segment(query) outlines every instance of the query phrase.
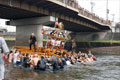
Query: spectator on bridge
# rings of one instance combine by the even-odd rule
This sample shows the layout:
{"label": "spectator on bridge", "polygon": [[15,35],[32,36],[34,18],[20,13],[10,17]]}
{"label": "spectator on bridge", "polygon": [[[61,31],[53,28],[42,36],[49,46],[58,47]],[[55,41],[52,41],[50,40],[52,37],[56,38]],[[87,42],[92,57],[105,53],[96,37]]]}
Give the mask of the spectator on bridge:
{"label": "spectator on bridge", "polygon": [[29,46],[31,51],[32,44],[34,48],[35,53],[36,51],[36,45],[37,41],[35,36],[33,32],[31,36],[30,35]]}

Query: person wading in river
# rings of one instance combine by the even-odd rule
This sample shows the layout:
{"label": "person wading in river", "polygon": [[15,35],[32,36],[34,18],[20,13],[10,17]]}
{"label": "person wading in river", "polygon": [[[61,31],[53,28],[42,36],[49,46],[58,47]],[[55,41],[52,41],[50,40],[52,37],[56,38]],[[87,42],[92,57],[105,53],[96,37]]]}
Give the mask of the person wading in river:
{"label": "person wading in river", "polygon": [[36,51],[36,47],[37,41],[35,36],[33,32],[31,36],[30,35],[29,46],[31,51],[32,44],[34,48],[35,53]]}
{"label": "person wading in river", "polygon": [[68,51],[69,52],[75,52],[76,50],[76,44],[74,39],[71,40],[65,43],[64,49]]}
{"label": "person wading in river", "polygon": [[[3,80],[4,78],[4,74],[5,70],[4,66],[5,62],[4,62],[7,54],[9,51],[8,47],[4,39],[0,33],[0,80]],[[4,54],[3,55],[3,53],[4,53]]]}

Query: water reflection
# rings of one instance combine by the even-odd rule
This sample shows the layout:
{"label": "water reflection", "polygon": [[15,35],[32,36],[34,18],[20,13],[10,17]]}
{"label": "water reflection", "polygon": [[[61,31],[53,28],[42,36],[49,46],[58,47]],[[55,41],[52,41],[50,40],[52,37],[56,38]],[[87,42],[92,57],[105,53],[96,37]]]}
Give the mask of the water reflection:
{"label": "water reflection", "polygon": [[63,70],[56,72],[48,71],[42,72],[44,71],[34,72],[36,71],[25,70],[20,68],[16,68],[12,66],[14,65],[9,65],[7,66],[7,70],[5,76],[6,74],[5,78],[11,80],[17,79],[18,80],[120,80],[119,77],[120,79],[120,56],[116,55],[106,55],[108,56],[102,55],[98,55],[97,57],[97,61],[93,63],[89,64],[81,64],[70,66],[72,67],[67,67]]}

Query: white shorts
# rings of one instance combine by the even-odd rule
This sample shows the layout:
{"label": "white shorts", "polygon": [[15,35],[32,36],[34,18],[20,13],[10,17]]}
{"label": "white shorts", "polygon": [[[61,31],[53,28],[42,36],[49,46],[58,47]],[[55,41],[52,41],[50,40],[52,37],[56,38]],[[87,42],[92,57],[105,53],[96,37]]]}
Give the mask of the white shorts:
{"label": "white shorts", "polygon": [[0,80],[4,79],[4,75],[5,69],[3,64],[0,64]]}

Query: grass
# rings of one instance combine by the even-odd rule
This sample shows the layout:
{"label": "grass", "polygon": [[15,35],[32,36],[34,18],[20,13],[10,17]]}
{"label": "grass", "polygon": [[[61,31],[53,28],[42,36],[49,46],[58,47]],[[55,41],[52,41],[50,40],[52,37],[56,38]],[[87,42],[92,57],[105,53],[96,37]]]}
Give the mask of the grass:
{"label": "grass", "polygon": [[120,43],[120,40],[97,40],[95,41],[91,41],[89,42],[94,42],[107,43]]}
{"label": "grass", "polygon": [[[78,41],[81,42],[86,42],[91,43],[92,42],[105,43],[120,43],[120,40],[96,40],[94,41]],[[43,41],[47,41],[47,39],[43,39]]]}
{"label": "grass", "polygon": [[5,38],[5,40],[10,41],[15,41],[17,39],[15,38]]}
{"label": "grass", "polygon": [[84,40],[86,41],[78,41],[81,42],[85,43],[83,42],[88,43],[92,43],[90,42],[95,43],[93,42],[102,43],[120,43],[120,40],[98,40],[90,41]]}

